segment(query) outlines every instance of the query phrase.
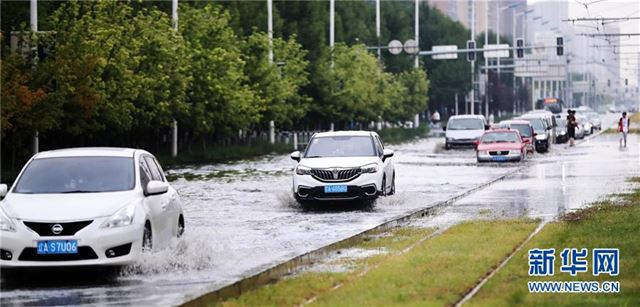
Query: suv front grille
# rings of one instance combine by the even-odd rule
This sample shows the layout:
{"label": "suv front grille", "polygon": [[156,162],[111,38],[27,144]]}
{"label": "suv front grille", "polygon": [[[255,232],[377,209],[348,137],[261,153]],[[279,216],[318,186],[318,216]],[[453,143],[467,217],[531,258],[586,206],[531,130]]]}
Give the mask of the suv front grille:
{"label": "suv front grille", "polygon": [[352,180],[358,177],[361,173],[360,168],[342,169],[334,168],[336,169],[312,169],[312,176],[316,179],[320,181],[327,182],[344,182]]}
{"label": "suv front grille", "polygon": [[[59,223],[41,222],[30,222],[24,221],[23,223],[29,228],[37,233],[41,236],[71,236],[76,234],[80,230],[92,223],[92,219],[88,221],[66,222]],[[53,227],[58,224],[62,227],[62,231],[57,234],[53,232]]]}
{"label": "suv front grille", "polygon": [[508,155],[509,153],[509,151],[491,151],[488,153],[492,156],[501,155]]}

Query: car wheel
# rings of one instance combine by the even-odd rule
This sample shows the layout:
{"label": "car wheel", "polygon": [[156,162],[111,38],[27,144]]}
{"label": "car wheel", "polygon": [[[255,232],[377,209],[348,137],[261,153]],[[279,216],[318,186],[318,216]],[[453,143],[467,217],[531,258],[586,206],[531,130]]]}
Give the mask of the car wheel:
{"label": "car wheel", "polygon": [[183,235],[185,230],[185,226],[184,219],[182,215],[180,215],[178,221],[177,233],[177,237],[179,238]]}
{"label": "car wheel", "polygon": [[143,252],[148,252],[152,250],[152,234],[151,225],[149,221],[148,220],[145,224],[143,233],[142,248]]}
{"label": "car wheel", "polygon": [[451,149],[451,145],[449,143],[445,142],[445,150],[450,150]]}
{"label": "car wheel", "polygon": [[382,181],[381,190],[381,195],[383,196],[387,196],[386,180],[386,176],[384,176]]}
{"label": "car wheel", "polygon": [[395,187],[395,171],[392,178],[391,189],[388,195],[394,195],[395,193],[396,188]]}

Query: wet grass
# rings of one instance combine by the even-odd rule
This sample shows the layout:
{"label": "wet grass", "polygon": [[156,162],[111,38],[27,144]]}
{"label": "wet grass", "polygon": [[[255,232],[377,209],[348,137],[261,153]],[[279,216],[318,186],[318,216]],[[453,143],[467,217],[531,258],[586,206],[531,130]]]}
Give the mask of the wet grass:
{"label": "wet grass", "polygon": [[[634,192],[617,196],[615,200],[598,202],[589,208],[565,215],[560,221],[549,224],[512,258],[510,262],[488,282],[483,287],[474,298],[469,301],[469,306],[512,306],[516,305],[529,306],[640,306],[640,243],[640,188]],[[611,294],[599,293],[595,294],[529,293],[527,286],[527,281],[620,281],[621,293]],[[593,248],[620,248],[620,276],[601,275],[595,278],[592,274],[591,252]],[[555,275],[550,277],[528,277],[528,250],[532,248],[556,248]],[[561,263],[560,252],[565,248],[585,248],[589,249],[588,264],[588,272],[580,273],[574,277],[559,270]],[[640,182],[640,177],[629,180],[633,182]]]}
{"label": "wet grass", "polygon": [[[397,229],[390,233],[384,233],[374,236],[353,247],[360,248],[384,250],[384,253],[355,261],[355,269],[346,273],[338,273],[306,272],[253,291],[247,292],[238,298],[222,303],[226,306],[282,305],[286,306],[299,305],[313,298],[312,305],[331,306],[438,305],[451,305],[474,286],[477,282],[524,240],[535,227],[537,222],[528,221],[478,221],[464,223],[454,227],[437,236],[421,242],[419,240],[431,234],[433,230],[408,227]],[[406,253],[398,252],[419,242]]]}
{"label": "wet grass", "polygon": [[284,144],[257,143],[250,145],[239,145],[211,146],[207,151],[187,152],[182,152],[175,158],[168,156],[159,156],[158,158],[163,166],[167,169],[175,168],[187,165],[197,165],[219,163],[223,163],[240,160],[255,158],[270,154],[281,154],[293,152],[292,145]]}
{"label": "wet grass", "polygon": [[350,270],[343,272],[322,272],[305,270],[288,278],[244,294],[237,298],[222,303],[223,306],[292,306],[302,304],[312,298],[325,295],[331,292],[334,287],[353,281],[368,268],[379,264],[385,261],[395,253],[413,244],[423,238],[432,234],[434,230],[429,228],[403,227],[385,231],[381,231],[371,235],[358,244],[348,247],[353,249],[376,250],[384,249],[385,253],[378,253],[371,257],[352,259],[347,258],[329,262],[333,265],[343,265]]}
{"label": "wet grass", "polygon": [[429,132],[429,127],[426,123],[417,129],[409,128],[388,128],[378,131],[382,141],[386,144],[397,144],[413,140],[418,138],[422,138],[426,137]]}

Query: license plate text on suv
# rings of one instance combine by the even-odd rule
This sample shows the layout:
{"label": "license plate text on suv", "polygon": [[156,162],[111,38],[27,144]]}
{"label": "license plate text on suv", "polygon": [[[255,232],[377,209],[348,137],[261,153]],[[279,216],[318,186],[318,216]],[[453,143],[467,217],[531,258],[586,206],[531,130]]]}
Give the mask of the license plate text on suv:
{"label": "license plate text on suv", "polygon": [[324,192],[327,193],[346,193],[347,191],[347,186],[345,185],[326,185],[328,186],[324,186]]}

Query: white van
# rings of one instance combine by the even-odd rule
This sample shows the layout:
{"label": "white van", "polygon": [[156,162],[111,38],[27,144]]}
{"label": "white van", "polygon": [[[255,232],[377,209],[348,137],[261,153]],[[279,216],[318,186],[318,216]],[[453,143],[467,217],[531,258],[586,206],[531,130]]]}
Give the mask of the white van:
{"label": "white van", "polygon": [[475,141],[479,140],[483,135],[484,133],[489,127],[484,116],[480,115],[457,115],[449,118],[447,125],[442,128],[445,130],[445,149],[449,149],[458,146],[473,146]]}

